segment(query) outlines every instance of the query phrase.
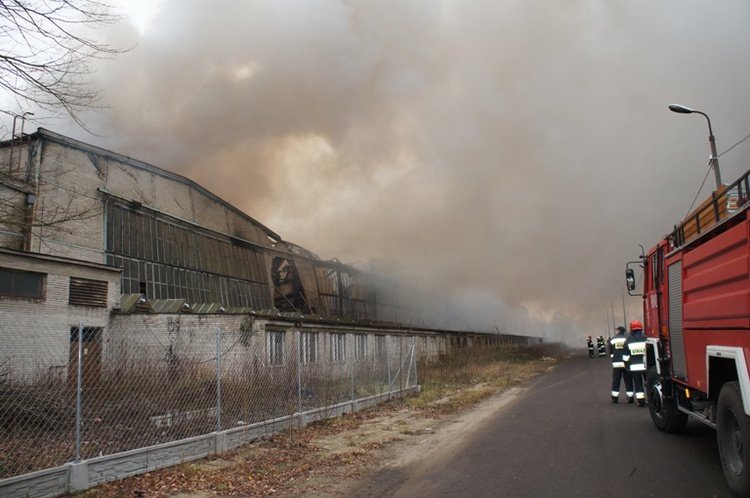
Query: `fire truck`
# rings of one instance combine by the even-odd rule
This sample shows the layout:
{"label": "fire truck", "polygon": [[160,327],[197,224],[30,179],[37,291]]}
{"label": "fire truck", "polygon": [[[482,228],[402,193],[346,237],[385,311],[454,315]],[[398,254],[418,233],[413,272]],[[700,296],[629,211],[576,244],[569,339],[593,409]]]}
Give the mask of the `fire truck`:
{"label": "fire truck", "polygon": [[[656,427],[663,432],[678,433],[684,430],[690,417],[716,429],[718,449],[725,477],[732,491],[743,496],[750,496],[750,316],[750,220],[748,216],[750,186],[749,171],[734,183],[722,186],[646,253],[643,249],[639,260],[626,263],[626,284],[630,295],[643,296],[644,333],[647,337],[647,355],[646,394],[651,417]],[[642,268],[642,290],[636,290],[636,279]]]}

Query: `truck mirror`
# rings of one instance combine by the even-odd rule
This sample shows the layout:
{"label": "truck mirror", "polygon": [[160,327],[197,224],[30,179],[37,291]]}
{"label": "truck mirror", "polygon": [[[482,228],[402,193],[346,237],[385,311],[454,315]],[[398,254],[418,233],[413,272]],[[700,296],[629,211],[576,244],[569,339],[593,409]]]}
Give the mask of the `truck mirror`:
{"label": "truck mirror", "polygon": [[631,269],[627,269],[626,272],[626,281],[627,289],[630,291],[634,291],[636,287],[634,271]]}

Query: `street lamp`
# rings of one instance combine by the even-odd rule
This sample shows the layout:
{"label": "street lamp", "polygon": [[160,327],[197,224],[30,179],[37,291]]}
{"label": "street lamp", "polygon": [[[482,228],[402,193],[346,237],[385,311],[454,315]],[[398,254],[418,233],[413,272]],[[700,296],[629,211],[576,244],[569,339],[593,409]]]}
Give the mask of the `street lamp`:
{"label": "street lamp", "polygon": [[670,110],[676,113],[689,114],[695,113],[703,115],[707,120],[709,131],[709,139],[711,150],[711,155],[710,159],[715,175],[716,187],[717,191],[722,185],[721,177],[719,167],[718,159],[715,142],[715,138],[713,134],[710,118],[704,112],[683,106],[681,105],[673,104],[668,106]]}

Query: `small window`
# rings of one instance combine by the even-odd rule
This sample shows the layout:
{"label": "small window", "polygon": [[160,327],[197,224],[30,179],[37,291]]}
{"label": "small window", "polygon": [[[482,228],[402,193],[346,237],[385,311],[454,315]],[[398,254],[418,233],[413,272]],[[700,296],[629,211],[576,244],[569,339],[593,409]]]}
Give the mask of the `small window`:
{"label": "small window", "polygon": [[305,364],[318,363],[318,334],[311,332],[304,332],[300,334],[300,363]]}
{"label": "small window", "polygon": [[266,342],[267,360],[269,365],[276,366],[284,365],[284,352],[283,348],[285,335],[285,332],[281,331],[266,331]]}
{"label": "small window", "polygon": [[69,304],[74,305],[102,307],[107,307],[107,299],[108,283],[105,281],[100,281],[77,278],[71,278],[69,289]]}
{"label": "small window", "polygon": [[334,363],[340,363],[344,362],[345,356],[345,334],[335,333],[331,335],[331,361]]}
{"label": "small window", "polygon": [[375,338],[375,353],[378,359],[383,360],[387,359],[388,355],[387,348],[387,340],[386,336],[378,335]]}
{"label": "small window", "polygon": [[30,299],[42,299],[44,296],[44,290],[45,274],[31,272],[10,270],[0,268],[0,295]]}
{"label": "small window", "polygon": [[355,359],[359,360],[367,358],[367,336],[364,334],[355,334]]}

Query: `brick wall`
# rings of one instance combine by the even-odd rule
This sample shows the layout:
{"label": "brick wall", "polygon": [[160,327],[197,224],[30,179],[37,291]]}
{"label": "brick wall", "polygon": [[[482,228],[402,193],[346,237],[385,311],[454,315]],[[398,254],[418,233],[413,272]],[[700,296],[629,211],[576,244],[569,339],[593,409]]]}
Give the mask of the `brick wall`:
{"label": "brick wall", "polygon": [[[72,327],[77,327],[81,321],[88,327],[107,327],[111,310],[118,304],[120,295],[119,272],[99,265],[94,266],[63,261],[58,258],[50,258],[0,249],[0,268],[19,271],[31,271],[45,275],[43,299],[28,299],[0,296],[0,333],[4,339],[0,344],[0,356],[4,362],[0,371],[10,370],[15,378],[20,377],[25,378],[49,375],[56,376],[63,375],[69,361],[70,333]],[[68,304],[71,277],[84,278],[107,282],[107,307],[75,306]]]}

